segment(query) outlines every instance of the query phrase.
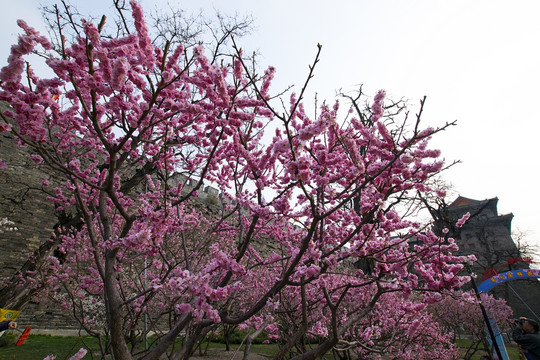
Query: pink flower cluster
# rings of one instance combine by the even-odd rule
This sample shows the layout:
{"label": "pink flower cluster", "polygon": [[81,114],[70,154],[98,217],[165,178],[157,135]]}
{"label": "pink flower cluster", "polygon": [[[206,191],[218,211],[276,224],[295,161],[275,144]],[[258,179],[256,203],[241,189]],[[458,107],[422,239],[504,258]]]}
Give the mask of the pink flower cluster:
{"label": "pink flower cluster", "polygon": [[[81,348],[78,352],[68,359],[71,360],[78,360],[83,359],[86,354],[87,354],[87,350],[83,348]],[[53,355],[49,355],[42,360],[55,360],[57,356]]]}
{"label": "pink flower cluster", "polygon": [[463,218],[461,218],[457,221],[456,226],[459,228],[463,227],[463,226],[467,221],[470,217],[470,213],[468,212],[461,217]]}

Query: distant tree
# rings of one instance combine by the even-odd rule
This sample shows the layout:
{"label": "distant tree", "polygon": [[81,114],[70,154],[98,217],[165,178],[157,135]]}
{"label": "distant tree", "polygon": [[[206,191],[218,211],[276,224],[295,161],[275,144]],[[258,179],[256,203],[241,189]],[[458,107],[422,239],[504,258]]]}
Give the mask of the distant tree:
{"label": "distant tree", "polygon": [[[401,292],[386,292],[379,297],[374,305],[370,304],[376,291],[376,285],[369,286],[365,285],[347,289],[345,285],[351,283],[339,279],[339,277],[330,275],[323,278],[326,285],[324,294],[317,294],[315,288],[312,293],[285,297],[288,306],[283,305],[277,312],[280,326],[279,340],[290,346],[282,346],[282,353],[287,352],[285,358],[290,358],[299,353],[305,353],[323,344],[331,336],[333,329],[332,322],[335,317],[340,318],[347,316],[354,319],[331,350],[338,359],[378,359],[382,356],[389,359],[454,359],[457,353],[450,333],[444,331],[426,310],[427,304],[436,300],[431,296],[412,294],[409,298]],[[333,299],[341,299],[340,307],[343,312],[332,311]],[[329,284],[336,284],[332,288]]]}
{"label": "distant tree", "polygon": [[524,259],[533,263],[538,263],[538,259],[540,258],[540,246],[536,244],[531,243],[530,238],[528,232],[522,230],[518,228],[512,231],[512,238],[516,244],[518,250],[517,257]]}
{"label": "distant tree", "polygon": [[[172,359],[188,359],[197,344],[221,324],[252,326],[276,335],[279,312],[295,311],[302,316],[278,357],[283,357],[296,345],[295,359],[316,359],[349,339],[361,348],[377,341],[379,348],[402,345],[405,359],[419,352],[414,331],[399,327],[400,341],[390,341],[376,333],[379,323],[365,320],[388,307],[387,324],[404,314],[396,310],[408,306],[401,298],[413,295],[436,301],[438,292],[464,284],[466,278],[458,276],[465,258],[453,254],[459,249],[452,240],[436,236],[411,219],[402,218],[396,210],[410,192],[430,193],[435,190],[426,183],[444,167],[438,152],[427,147],[429,138],[447,127],[421,130],[420,119],[424,102],[409,128],[406,119],[399,123],[390,101],[386,118],[385,92],[379,91],[367,109],[352,105],[342,114],[339,103],[323,104],[314,118],[304,111],[303,95],[319,59],[320,47],[301,92],[290,96],[289,106],[279,112],[270,103],[269,89],[275,70],[270,67],[260,76],[234,41],[233,32],[223,34],[231,41],[234,53],[213,52],[208,58],[202,45],[189,49],[170,39],[153,43],[140,5],[131,1],[133,26],[122,16],[116,37],[104,34],[105,17],[97,25],[71,16],[68,7],[57,9],[56,46],[22,21],[18,22],[24,33],[12,48],[8,64],[0,72],[0,98],[13,108],[2,112],[2,131],[12,133],[22,145],[33,149],[32,161],[64,179],[49,198],[60,211],[73,209],[78,226],[59,227],[54,235],[56,255],[43,258],[34,271],[24,273],[25,286],[42,289],[71,309],[83,328],[101,339],[103,353],[112,351],[115,359],[157,359],[167,352]],[[42,80],[24,58],[39,46],[45,50],[46,63],[55,76]],[[301,348],[298,341],[316,326],[327,329],[325,338],[314,348]],[[221,191],[220,206],[212,207],[197,200],[210,181]],[[152,348],[141,347],[144,318],[159,332]],[[363,271],[352,264],[362,260],[371,265]],[[65,35],[66,25],[73,33],[73,41]],[[178,337],[184,337],[179,348],[174,346]],[[441,354],[439,358],[451,358],[450,352]],[[273,134],[264,131],[275,126]]]}

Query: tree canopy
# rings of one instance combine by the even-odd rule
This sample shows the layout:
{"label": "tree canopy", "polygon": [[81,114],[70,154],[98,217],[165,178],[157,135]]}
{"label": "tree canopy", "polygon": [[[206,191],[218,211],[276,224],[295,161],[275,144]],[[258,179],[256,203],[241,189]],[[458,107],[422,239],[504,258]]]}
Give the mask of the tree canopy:
{"label": "tree canopy", "polygon": [[[324,102],[313,116],[305,110],[303,95],[319,58],[320,46],[303,88],[278,111],[272,104],[271,82],[277,71],[272,66],[260,74],[236,44],[233,32],[225,32],[232,45],[230,52],[212,51],[210,55],[202,45],[186,47],[179,41],[153,42],[140,4],[130,2],[133,27],[124,21],[125,31],[111,37],[103,32],[105,18],[98,24],[69,17],[69,9],[58,10],[55,44],[21,20],[17,22],[23,31],[0,75],[0,99],[12,107],[1,114],[1,131],[13,133],[20,145],[30,147],[35,166],[47,168],[64,179],[54,189],[50,199],[59,211],[71,211],[78,225],[58,229],[53,236],[56,252],[39,260],[35,270],[22,276],[18,286],[36,286],[74,312],[83,329],[103,340],[103,353],[113,351],[115,359],[158,359],[180,336],[185,340],[171,352],[172,359],[188,358],[196,344],[217,327],[229,325],[264,330],[272,338],[282,339],[280,357],[311,359],[343,346],[370,357],[384,352],[398,358],[451,358],[453,352],[440,350],[449,341],[423,311],[426,303],[437,301],[443,290],[461,286],[467,279],[458,275],[466,258],[454,255],[458,248],[454,241],[437,236],[400,210],[418,202],[416,193],[437,193],[429,180],[444,168],[439,151],[429,148],[429,138],[447,127],[422,129],[419,122],[424,101],[412,121],[403,103],[389,101],[381,90],[371,100],[360,93],[330,105]],[[39,49],[54,77],[42,78],[24,58]],[[145,320],[158,335],[151,349],[141,348]],[[209,185],[220,193],[200,202]],[[432,342],[420,342],[427,325]],[[308,337],[320,339],[315,345],[305,346]],[[64,35],[70,27],[73,38]]]}

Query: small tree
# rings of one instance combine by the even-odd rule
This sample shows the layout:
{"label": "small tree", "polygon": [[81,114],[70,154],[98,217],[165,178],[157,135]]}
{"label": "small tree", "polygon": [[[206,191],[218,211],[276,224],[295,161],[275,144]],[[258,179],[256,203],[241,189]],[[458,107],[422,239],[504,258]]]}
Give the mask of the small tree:
{"label": "small tree", "polygon": [[[12,48],[8,64],[0,72],[0,98],[13,108],[2,113],[2,130],[12,132],[20,144],[33,149],[32,161],[65,178],[50,198],[60,210],[75,209],[78,226],[60,228],[55,234],[56,256],[50,256],[25,278],[27,286],[45,287],[51,297],[62,296],[63,305],[73,310],[83,328],[101,339],[105,333],[102,352],[112,351],[116,359],[158,359],[183,335],[183,344],[169,355],[174,359],[189,358],[196,344],[220,324],[262,326],[273,334],[279,325],[276,315],[286,310],[301,313],[300,327],[291,328],[292,338],[283,345],[279,358],[289,352],[315,326],[327,328],[327,338],[311,349],[298,347],[294,359],[315,359],[354,335],[359,347],[373,340],[358,335],[372,333],[378,324],[364,320],[383,307],[405,307],[398,294],[407,297],[414,293],[430,297],[441,290],[459,286],[466,280],[458,275],[464,258],[453,255],[458,246],[423,229],[418,223],[401,217],[396,210],[410,192],[430,193],[429,179],[441,171],[440,151],[428,149],[428,138],[447,127],[421,130],[419,125],[423,104],[411,126],[407,127],[407,112],[392,112],[401,104],[385,103],[385,91],[379,91],[367,108],[358,106],[357,96],[343,115],[338,102],[331,106],[324,104],[314,118],[304,111],[303,94],[319,59],[320,47],[303,89],[290,97],[290,106],[281,113],[270,105],[269,87],[275,71],[272,67],[259,76],[234,44],[235,53],[206,58],[202,45],[188,51],[179,43],[167,40],[161,48],[152,43],[140,5],[132,1],[133,30],[111,37],[103,35],[105,18],[96,26],[88,21],[77,22],[67,15],[76,37],[69,43],[61,27],[57,27],[58,53],[45,51],[46,63],[55,75],[50,79],[41,79],[23,58],[40,45],[47,51],[51,43],[22,21],[18,21],[24,33]],[[150,350],[141,348],[144,317],[160,335]],[[209,182],[221,192],[218,206],[199,201]],[[352,265],[359,260],[370,264],[369,269],[356,269]],[[264,131],[275,125],[273,136]]]}
{"label": "small tree", "polygon": [[[317,294],[315,289],[310,293],[286,297],[288,305],[280,307],[278,313],[280,334],[279,339],[290,346],[282,346],[282,353],[288,350],[286,359],[298,354],[313,351],[329,340],[335,328],[333,322],[354,319],[343,332],[332,349],[334,355],[341,359],[377,359],[384,355],[387,359],[453,359],[457,353],[451,337],[431,316],[426,310],[427,304],[435,300],[432,296],[414,294],[407,298],[400,292],[385,292],[379,297],[374,305],[370,303],[377,290],[375,285],[370,286],[366,284],[351,284],[350,279],[340,279],[336,276],[325,276],[324,294]],[[340,302],[338,308],[335,302]]]}

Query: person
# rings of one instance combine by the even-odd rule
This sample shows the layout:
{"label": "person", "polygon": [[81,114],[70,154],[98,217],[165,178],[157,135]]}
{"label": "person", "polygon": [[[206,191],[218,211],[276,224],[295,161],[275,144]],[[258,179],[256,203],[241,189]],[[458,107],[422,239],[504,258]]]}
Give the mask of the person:
{"label": "person", "polygon": [[523,349],[528,360],[540,360],[540,340],[539,325],[536,321],[529,319],[525,318],[521,318],[515,322],[515,326],[512,331],[512,337],[515,342]]}
{"label": "person", "polygon": [[10,329],[15,329],[17,326],[16,322],[9,320],[8,321],[4,321],[0,322],[0,331],[2,331]]}

